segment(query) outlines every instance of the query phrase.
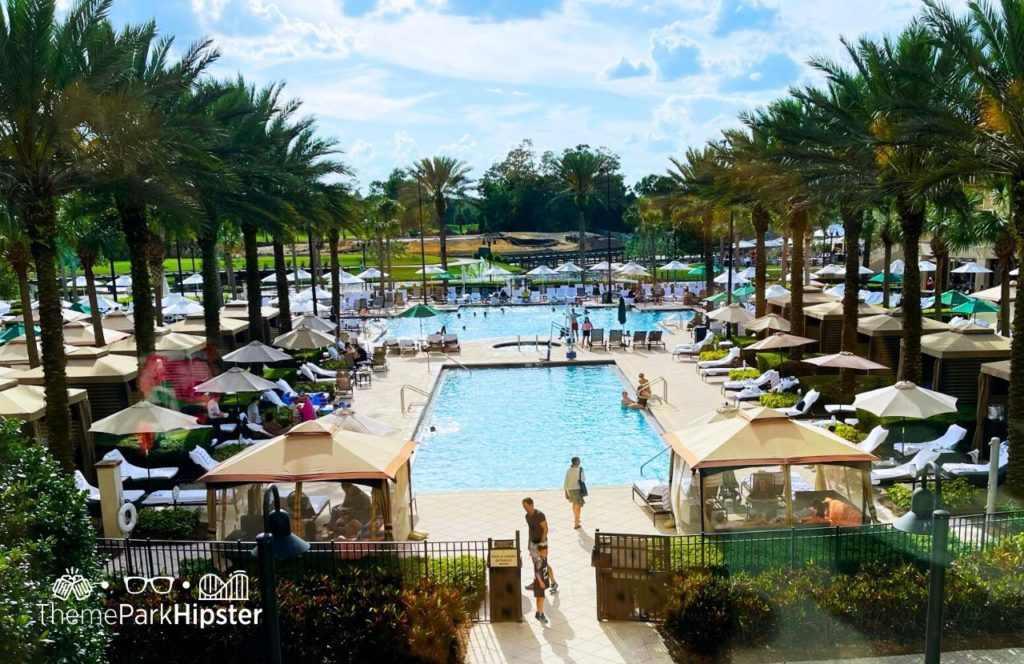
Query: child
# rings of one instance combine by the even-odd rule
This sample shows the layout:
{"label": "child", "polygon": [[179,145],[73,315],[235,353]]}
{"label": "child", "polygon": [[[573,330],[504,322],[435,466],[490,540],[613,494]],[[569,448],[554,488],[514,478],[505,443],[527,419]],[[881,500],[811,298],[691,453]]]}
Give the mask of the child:
{"label": "child", "polygon": [[535,599],[536,607],[535,618],[542,624],[548,624],[549,621],[544,612],[545,592],[549,585],[549,570],[547,562],[548,547],[547,543],[541,542],[537,547],[539,554],[534,563],[535,570],[533,590]]}

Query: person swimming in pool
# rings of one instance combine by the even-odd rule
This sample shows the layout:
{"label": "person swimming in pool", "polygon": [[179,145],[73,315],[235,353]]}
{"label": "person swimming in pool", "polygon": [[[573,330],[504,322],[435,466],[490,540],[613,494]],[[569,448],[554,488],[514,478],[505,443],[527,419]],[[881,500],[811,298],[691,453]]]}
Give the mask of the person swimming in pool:
{"label": "person swimming in pool", "polygon": [[627,391],[623,390],[621,394],[621,400],[620,402],[623,407],[630,409],[636,409],[638,410],[643,409],[643,406],[630,398]]}

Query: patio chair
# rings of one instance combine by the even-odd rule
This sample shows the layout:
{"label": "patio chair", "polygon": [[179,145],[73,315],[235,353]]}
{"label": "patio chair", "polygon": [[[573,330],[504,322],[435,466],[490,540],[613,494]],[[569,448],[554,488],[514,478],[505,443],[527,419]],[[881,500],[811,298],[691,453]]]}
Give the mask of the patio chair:
{"label": "patio chair", "polygon": [[700,352],[708,348],[713,341],[713,335],[706,335],[702,340],[692,343],[677,344],[673,349],[672,354],[673,360],[678,356],[699,356]]}
{"label": "patio chair", "polygon": [[434,351],[439,352],[443,351],[443,338],[441,334],[429,334],[426,339],[426,351]]}
{"label": "patio chair", "polygon": [[[90,485],[81,471],[76,469],[74,472],[75,485],[77,489],[87,494],[87,500],[90,502],[100,502],[100,493],[99,489]],[[124,502],[136,502],[142,498],[146,493],[142,490],[122,490],[122,498]]]}
{"label": "patio chair", "polygon": [[408,338],[402,338],[398,340],[399,350],[400,354],[410,353],[414,355],[419,351],[418,344],[414,339]]}
{"label": "patio chair", "polygon": [[383,310],[384,306],[384,300],[382,297],[378,296],[373,299],[373,300],[370,308],[378,311]]}
{"label": "patio chair", "polygon": [[282,392],[284,394],[290,397],[297,396],[297,392],[282,378],[280,378],[275,381],[278,387]]}
{"label": "patio chair", "polygon": [[913,482],[918,478],[920,473],[929,462],[935,462],[941,456],[942,452],[927,450],[923,450],[918,453],[908,462],[889,468],[872,468],[871,473],[872,484],[880,484],[885,485],[899,483]]}
{"label": "patio chair", "polygon": [[780,381],[780,376],[777,370],[771,369],[764,372],[756,378],[742,380],[728,381],[722,384],[722,392],[731,391],[738,391],[753,387],[763,389],[766,387],[772,387]]}
{"label": "patio chair", "polygon": [[669,485],[654,479],[645,479],[633,483],[632,494],[634,503],[639,496],[643,508],[652,519],[652,525],[656,524],[657,517],[661,515],[672,515],[670,499]]}
{"label": "patio chair", "polygon": [[307,367],[316,375],[320,377],[333,378],[336,376],[337,370],[328,370],[321,367],[310,361],[306,363]]}
{"label": "patio chair", "polygon": [[401,349],[399,341],[396,339],[388,339],[383,342],[385,352],[389,352],[394,355],[401,353]]}
{"label": "patio chair", "polygon": [[738,347],[729,348],[727,355],[717,360],[697,361],[697,368],[698,371],[716,368],[724,368],[737,362],[740,358],[741,349]]}
{"label": "patio chair", "polygon": [[642,346],[647,344],[647,331],[634,331],[632,338],[632,345],[635,350],[638,344]]}
{"label": "patio chair", "polygon": [[340,361],[341,357],[339,351],[336,346],[332,344],[332,345],[327,347],[327,352],[331,359],[336,361]]}
{"label": "patio chair", "polygon": [[607,346],[609,348],[615,346],[623,348],[627,348],[627,342],[623,337],[622,330],[610,330]]}
{"label": "patio chair", "polygon": [[208,472],[214,469],[218,464],[218,462],[210,456],[209,452],[203,447],[198,446],[189,452],[189,456],[193,463],[194,463],[205,472]]}
{"label": "patio chair", "polygon": [[305,363],[298,367],[298,372],[302,377],[311,382],[334,382],[336,377],[330,377],[316,376],[307,364]]}
{"label": "patio chair", "polygon": [[[950,463],[941,465],[941,470],[944,476],[951,478],[963,478],[983,481],[987,479],[990,467],[989,462],[979,462],[979,450],[971,450],[969,455],[974,463]],[[998,448],[998,475],[1001,480],[1005,475],[1009,457],[1009,445],[1007,441],[1003,441]]]}
{"label": "patio chair", "polygon": [[382,371],[387,372],[389,369],[386,357],[386,351],[384,347],[376,347],[373,352],[371,364],[371,369],[374,371]]}
{"label": "patio chair", "polygon": [[351,375],[346,372],[339,372],[335,380],[335,397],[351,399],[354,397],[354,393]]}
{"label": "patio chair", "polygon": [[890,432],[879,424],[873,429],[869,433],[867,437],[856,445],[858,449],[864,452],[872,453],[885,442]]}
{"label": "patio chair", "polygon": [[746,489],[746,495],[745,500],[751,515],[755,513],[762,515],[769,519],[776,518],[780,509],[784,507],[784,498],[785,480],[782,470],[776,472],[758,471],[753,473],[743,485],[742,489]]}
{"label": "patio chair", "polygon": [[207,499],[207,489],[179,489],[176,497],[173,489],[171,490],[159,490],[151,492],[141,502],[142,507],[175,506],[179,505],[186,506],[197,506],[206,505]]}
{"label": "patio chair", "polygon": [[444,334],[442,340],[442,344],[443,352],[448,353],[459,353],[461,349],[458,338],[456,334]]}
{"label": "patio chair", "polygon": [[134,465],[128,462],[123,455],[117,448],[106,453],[103,457],[104,460],[116,460],[120,461],[120,471],[122,480],[131,481],[162,480],[169,480],[174,478],[179,472],[178,467],[161,467],[148,469]]}
{"label": "patio chair", "polygon": [[811,409],[820,397],[820,392],[814,389],[810,389],[793,407],[781,408],[777,410],[791,418],[799,418],[807,416],[810,413]]}
{"label": "patio chair", "polygon": [[262,398],[264,399],[274,406],[280,408],[287,407],[287,406],[277,393],[273,390],[267,390],[262,393]]}
{"label": "patio chair", "polygon": [[663,348],[667,347],[663,339],[663,330],[655,330],[650,332],[649,333],[647,339],[647,347],[649,351],[652,346],[660,345]]}
{"label": "patio chair", "polygon": [[590,337],[592,347],[596,346],[600,346],[607,350],[607,342],[605,338],[604,329],[602,328],[593,328]]}
{"label": "patio chair", "polygon": [[901,453],[906,456],[912,455],[926,449],[934,451],[939,450],[953,450],[965,437],[967,433],[966,429],[956,424],[951,424],[945,433],[940,437],[931,441],[916,443],[899,443]]}

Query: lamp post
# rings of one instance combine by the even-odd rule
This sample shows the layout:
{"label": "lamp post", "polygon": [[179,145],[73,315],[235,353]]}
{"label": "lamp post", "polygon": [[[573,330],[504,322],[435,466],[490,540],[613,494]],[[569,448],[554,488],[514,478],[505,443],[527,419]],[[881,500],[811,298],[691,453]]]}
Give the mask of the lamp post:
{"label": "lamp post", "polygon": [[[611,228],[610,230],[611,217],[609,215],[607,234],[607,289],[602,301],[607,304],[611,304],[612,300],[612,271],[611,267],[612,261],[611,236]],[[606,178],[606,205],[611,216],[610,198],[610,180],[611,170],[606,168],[605,172]]]}
{"label": "lamp post", "polygon": [[[922,486],[915,490],[912,497],[911,509],[893,524],[896,529],[906,533],[932,536],[932,545],[930,564],[925,643],[925,664],[939,664],[941,656],[941,638],[944,602],[945,573],[948,562],[948,539],[950,512],[941,509],[941,490],[940,465],[935,462],[929,462],[922,471]],[[927,476],[930,470],[935,480],[935,493],[926,487]]]}
{"label": "lamp post", "polygon": [[421,267],[423,298],[424,305],[427,303],[427,277],[425,269],[425,243],[423,219],[422,198],[422,185],[419,179],[417,179],[418,211],[419,209],[419,229],[421,253]]}
{"label": "lamp post", "polygon": [[[264,531],[256,537],[256,547],[251,553],[257,557],[261,589],[262,607],[266,630],[266,653],[268,662],[272,664],[281,664],[282,660],[277,601],[277,590],[275,561],[297,557],[308,551],[310,544],[292,533],[290,519],[287,513],[280,508],[280,496],[276,486],[272,486],[264,492],[263,504]],[[273,511],[271,511],[271,499],[273,499]]]}
{"label": "lamp post", "polygon": [[178,283],[181,296],[184,297],[185,293],[185,287],[183,281],[182,265],[180,241],[176,241],[177,264],[178,272]]}
{"label": "lamp post", "polygon": [[727,293],[726,304],[732,304],[732,299],[733,281],[732,277],[733,273],[733,255],[735,242],[734,233],[734,210],[731,209],[729,220],[729,260],[727,280]]}
{"label": "lamp post", "polygon": [[[313,315],[318,317],[316,270],[314,266],[314,250],[313,231],[311,227],[307,235],[309,256],[309,264],[311,276],[312,292]],[[299,269],[296,266],[296,271]]]}

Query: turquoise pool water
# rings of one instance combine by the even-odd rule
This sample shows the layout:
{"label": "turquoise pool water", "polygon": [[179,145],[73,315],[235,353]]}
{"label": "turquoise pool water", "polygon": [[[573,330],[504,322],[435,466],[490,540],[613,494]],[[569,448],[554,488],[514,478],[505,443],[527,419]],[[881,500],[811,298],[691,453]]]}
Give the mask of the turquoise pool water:
{"label": "turquoise pool water", "polygon": [[[443,312],[439,316],[422,320],[423,330],[427,334],[437,332],[444,324],[448,333],[458,335],[461,340],[470,340],[514,336],[548,338],[551,322],[564,324],[566,306],[556,305],[553,311],[551,306],[535,305],[512,307],[465,307],[456,312]],[[656,325],[657,321],[676,315],[686,320],[693,317],[693,311],[668,312],[662,311],[652,312],[628,311],[625,330],[633,331],[662,329]],[[387,321],[388,337],[420,337],[420,319],[391,318]],[[608,329],[620,329],[616,307],[587,310],[587,314],[596,328]],[[579,320],[582,325],[583,308],[576,308],[581,315]]]}
{"label": "turquoise pool water", "polygon": [[[426,492],[490,489],[560,489],[572,456],[580,456],[589,486],[630,484],[640,478],[639,467],[666,446],[642,412],[622,408],[618,402],[624,386],[618,371],[612,365],[500,369],[446,370],[443,382],[419,429],[419,445],[413,468],[414,489]],[[667,477],[668,455],[664,454],[645,471],[645,476]]]}

